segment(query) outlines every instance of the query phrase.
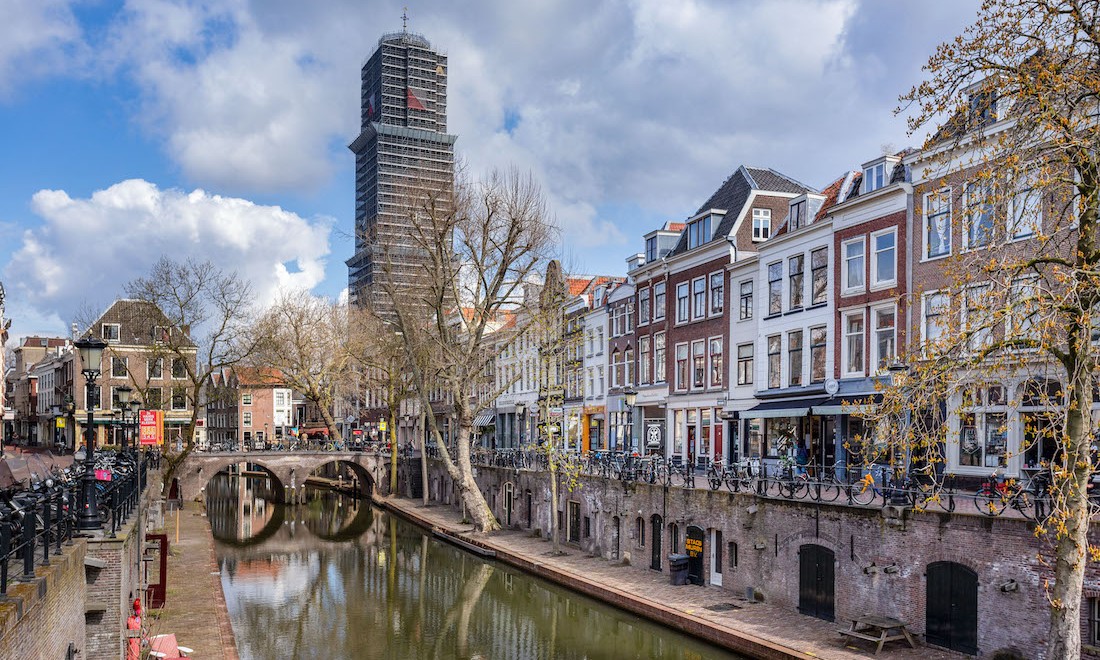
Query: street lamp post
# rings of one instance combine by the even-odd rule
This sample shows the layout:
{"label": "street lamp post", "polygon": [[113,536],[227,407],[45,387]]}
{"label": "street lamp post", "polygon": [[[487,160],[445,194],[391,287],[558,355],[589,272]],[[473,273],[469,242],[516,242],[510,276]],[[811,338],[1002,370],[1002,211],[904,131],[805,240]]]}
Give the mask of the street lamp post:
{"label": "street lamp post", "polygon": [[123,451],[127,450],[128,444],[127,414],[129,411],[129,405],[133,389],[125,385],[116,389],[118,401],[120,408],[121,427],[122,435],[121,443]]}
{"label": "street lamp post", "polygon": [[519,444],[520,448],[524,447],[524,440],[525,420],[524,418],[526,407],[524,403],[520,402],[515,405],[517,425],[519,426]]}
{"label": "street lamp post", "polygon": [[629,445],[631,450],[636,449],[634,433],[634,421],[633,416],[637,395],[637,391],[632,387],[628,387],[623,390],[624,402],[628,410]]}
{"label": "street lamp post", "polygon": [[77,520],[76,527],[80,530],[89,530],[100,529],[103,522],[98,511],[94,462],[95,435],[94,428],[94,392],[96,381],[100,374],[102,357],[107,344],[103,340],[88,336],[74,343],[81,356],[83,374],[86,380],[86,397],[87,419],[85,433],[85,469],[83,479],[83,508]]}

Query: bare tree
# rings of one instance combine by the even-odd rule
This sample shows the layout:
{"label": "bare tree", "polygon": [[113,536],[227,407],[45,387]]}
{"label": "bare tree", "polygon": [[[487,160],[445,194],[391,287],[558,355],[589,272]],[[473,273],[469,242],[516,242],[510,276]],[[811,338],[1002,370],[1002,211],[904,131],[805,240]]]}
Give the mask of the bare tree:
{"label": "bare tree", "polygon": [[347,308],[330,300],[312,295],[307,291],[293,291],[280,294],[275,303],[262,314],[254,327],[254,342],[256,349],[250,361],[256,366],[275,369],[280,373],[282,382],[299,393],[318,408],[330,438],[338,442],[343,440],[333,417],[333,408],[337,391],[348,379],[354,361],[350,346]]}
{"label": "bare tree", "polygon": [[[944,285],[924,295],[923,344],[910,355],[910,373],[888,390],[877,420],[886,437],[902,437],[901,450],[938,473],[945,449],[985,456],[981,468],[1028,461],[1041,468],[1049,482],[1035,493],[1050,506],[1037,529],[1053,546],[1043,557],[1052,565],[1046,593],[1051,607],[1047,657],[1067,658],[1080,656],[1082,587],[1087,563],[1100,557],[1100,549],[1089,545],[1090,508],[1087,487],[1097,464],[1094,441],[1100,287],[1100,147],[1097,119],[1100,106],[1100,3],[1095,0],[985,0],[975,23],[956,39],[939,47],[926,66],[927,80],[902,97],[912,131],[934,129],[914,165],[914,179],[928,180],[929,196],[921,203],[927,242],[959,241],[967,250],[944,263]],[[1019,447],[1004,442],[1008,419],[1019,420]],[[983,413],[993,403],[1007,407],[1005,417]],[[957,223],[953,232],[949,218],[953,206]],[[925,502],[938,499],[933,490]]]}
{"label": "bare tree", "polygon": [[554,245],[555,235],[542,191],[532,176],[513,171],[493,173],[479,183],[460,179],[456,187],[420,186],[410,192],[404,209],[411,227],[407,246],[375,246],[386,273],[396,273],[398,263],[414,260],[423,274],[412,287],[402,286],[389,277],[381,278],[387,303],[393,306],[390,322],[402,338],[415,391],[424,410],[432,411],[433,400],[447,403],[454,433],[454,456],[447,446],[434,414],[425,415],[429,429],[438,446],[447,472],[457,485],[467,512],[479,532],[500,528],[473,477],[470,457],[475,413],[499,396],[502,384],[493,382],[493,362],[508,321],[517,318],[525,285],[537,278]]}
{"label": "bare tree", "polygon": [[194,449],[194,435],[204,388],[210,383],[212,374],[235,365],[248,358],[256,349],[250,327],[253,294],[251,284],[234,273],[226,273],[212,263],[190,260],[179,262],[163,256],[145,276],[132,281],[124,287],[129,297],[151,303],[167,318],[169,329],[155,345],[154,357],[163,356],[172,360],[173,376],[185,381],[186,395],[192,414],[183,434],[184,448],[182,452],[168,454],[164,485],[166,491],[179,465]]}

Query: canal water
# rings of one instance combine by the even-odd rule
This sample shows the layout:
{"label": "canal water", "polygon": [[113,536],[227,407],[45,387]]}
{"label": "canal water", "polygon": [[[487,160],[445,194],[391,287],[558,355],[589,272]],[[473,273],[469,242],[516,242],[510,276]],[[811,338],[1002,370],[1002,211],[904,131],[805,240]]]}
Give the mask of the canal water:
{"label": "canal water", "polygon": [[363,502],[315,490],[306,506],[284,507],[265,497],[266,481],[219,475],[205,489],[225,597],[241,659],[361,659],[464,658],[474,659],[633,658],[703,659],[737,657],[693,639],[493,561],[486,561],[425,534],[420,528]]}

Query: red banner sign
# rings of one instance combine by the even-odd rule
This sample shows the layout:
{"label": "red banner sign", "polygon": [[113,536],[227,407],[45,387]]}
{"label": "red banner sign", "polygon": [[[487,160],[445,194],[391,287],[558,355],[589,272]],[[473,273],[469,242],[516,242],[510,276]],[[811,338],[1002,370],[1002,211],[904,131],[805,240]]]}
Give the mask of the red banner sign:
{"label": "red banner sign", "polygon": [[144,446],[162,445],[164,440],[163,425],[163,411],[157,410],[141,410],[139,419],[140,425],[140,444]]}

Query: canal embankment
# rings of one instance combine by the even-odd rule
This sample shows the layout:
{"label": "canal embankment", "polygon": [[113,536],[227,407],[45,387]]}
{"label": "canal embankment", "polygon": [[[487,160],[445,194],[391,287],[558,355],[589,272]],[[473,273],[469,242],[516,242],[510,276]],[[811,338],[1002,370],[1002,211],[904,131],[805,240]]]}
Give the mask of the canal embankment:
{"label": "canal embankment", "polygon": [[238,656],[215,555],[213,534],[202,503],[184,502],[182,510],[165,512],[163,532],[168,534],[170,547],[167,572],[167,595],[164,607],[150,612],[145,622],[150,637],[161,634],[175,634],[179,644],[193,649],[195,657],[236,660]]}
{"label": "canal embankment", "polygon": [[[806,616],[766,602],[752,602],[735,596],[728,591],[711,587],[670,585],[668,574],[591,555],[571,546],[564,547],[565,555],[553,556],[549,540],[518,530],[504,530],[490,534],[476,534],[471,525],[463,523],[459,511],[444,505],[424,507],[419,500],[376,497],[377,505],[428,529],[441,529],[465,542],[494,552],[498,560],[544,579],[719,646],[753,658],[783,659],[812,657],[845,660],[867,657],[874,647],[860,648],[845,645],[839,632],[843,622],[829,622]],[[891,657],[931,660],[960,657],[950,652],[924,647],[913,649],[893,642],[885,649]]]}

